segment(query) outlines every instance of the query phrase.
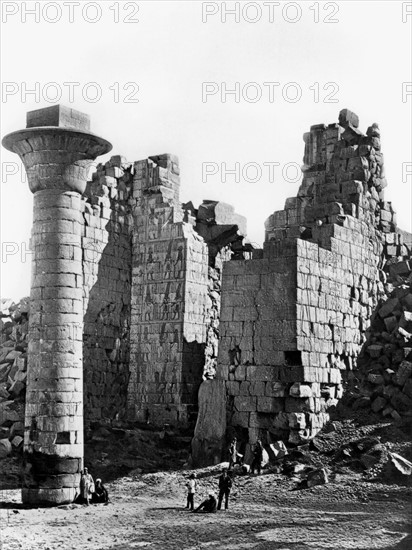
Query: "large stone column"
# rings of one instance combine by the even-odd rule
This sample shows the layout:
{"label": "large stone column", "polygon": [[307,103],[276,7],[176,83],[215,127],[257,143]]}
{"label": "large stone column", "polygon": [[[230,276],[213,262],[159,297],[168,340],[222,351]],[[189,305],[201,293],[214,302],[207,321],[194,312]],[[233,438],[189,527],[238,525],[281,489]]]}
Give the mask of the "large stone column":
{"label": "large stone column", "polygon": [[27,113],[27,129],[8,134],[3,140],[4,147],[18,154],[26,169],[30,188],[34,195],[34,216],[32,234],[33,267],[32,271],[24,448],[24,468],[22,498],[25,503],[56,505],[73,501],[80,482],[80,472],[83,466],[83,376],[82,353],[83,318],[82,290],[83,285],[81,237],[82,233],[81,195],[84,191],[91,161],[112,149],[109,142],[90,133],[88,116],[60,105]]}

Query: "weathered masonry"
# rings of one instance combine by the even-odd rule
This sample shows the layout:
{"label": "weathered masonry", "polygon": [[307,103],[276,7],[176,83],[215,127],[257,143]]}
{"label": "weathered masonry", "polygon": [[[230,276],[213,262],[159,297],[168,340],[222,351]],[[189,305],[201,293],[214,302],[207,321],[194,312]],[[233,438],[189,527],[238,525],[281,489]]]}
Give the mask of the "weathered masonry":
{"label": "weathered masonry", "polygon": [[3,146],[21,156],[34,197],[34,220],[32,242],[34,254],[31,296],[24,450],[25,466],[23,497],[25,502],[56,504],[73,501],[83,463],[83,427],[93,429],[94,423],[122,420],[189,427],[197,422],[191,451],[195,464],[220,461],[229,429],[245,441],[254,442],[258,436],[268,443],[272,437],[298,442],[313,436],[328,420],[328,410],[343,395],[342,375],[353,369],[374,309],[383,290],[382,263],[410,255],[411,236],[397,229],[392,205],[384,199],[385,176],[377,124],[362,134],[355,114],[343,109],[336,124],[313,126],[305,136],[304,177],[297,196],[287,200],[284,209],[267,218],[264,250],[257,250],[245,241],[246,220],[225,203],[208,200],[197,207],[179,202],[180,170],[177,157],[165,153],[131,163],[119,155],[96,167],[89,178],[92,160],[112,149],[108,142],[90,133],[88,116],[60,105],[27,113],[27,128],[4,137]]}
{"label": "weathered masonry", "polygon": [[179,200],[179,160],[171,155],[161,155],[133,163],[115,155],[104,165],[98,165],[91,180],[87,181],[93,159],[111,150],[110,143],[89,132],[89,117],[72,109],[55,106],[27,113],[27,129],[10,134],[4,138],[3,145],[20,156],[26,169],[30,188],[34,194],[34,221],[32,234],[33,262],[24,445],[25,466],[23,488],[23,502],[54,504],[72,501],[78,488],[83,459],[83,416],[87,428],[96,422],[124,419],[162,424],[195,425],[198,388],[204,376],[214,376],[216,363],[220,297],[220,277],[222,262],[234,254],[244,256],[243,236],[246,225],[244,218],[235,214],[231,206],[208,200],[196,210],[190,202],[183,208]]}
{"label": "weathered masonry", "polygon": [[315,125],[304,136],[305,145],[303,179],[297,196],[286,200],[285,210],[276,212],[265,221],[266,236],[263,251],[256,251],[250,261],[232,261],[225,264],[223,272],[218,364],[216,380],[203,382],[199,395],[199,415],[192,447],[194,460],[200,464],[220,460],[227,427],[237,430],[240,436],[253,443],[258,437],[270,444],[270,436],[296,443],[314,436],[329,418],[328,410],[343,395],[342,374],[354,368],[374,309],[383,293],[384,274],[380,269],[385,262],[411,257],[411,235],[397,229],[395,212],[383,196],[386,183],[378,125],[372,124],[365,135],[358,129],[358,116],[344,109],[339,116],[339,124]]}

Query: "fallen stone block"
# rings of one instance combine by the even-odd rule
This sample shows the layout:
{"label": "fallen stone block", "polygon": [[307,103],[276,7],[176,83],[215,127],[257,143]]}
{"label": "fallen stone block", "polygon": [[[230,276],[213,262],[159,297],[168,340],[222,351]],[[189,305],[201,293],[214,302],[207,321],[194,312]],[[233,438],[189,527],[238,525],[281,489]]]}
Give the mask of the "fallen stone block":
{"label": "fallen stone block", "polygon": [[245,217],[235,213],[234,207],[232,205],[222,202],[206,200],[199,207],[197,215],[198,220],[209,224],[226,225],[237,225],[239,229],[239,233],[245,236],[247,232],[246,225],[246,219]]}
{"label": "fallen stone block", "polygon": [[408,331],[401,327],[399,327],[398,330],[399,335],[402,336],[405,341],[405,342],[409,342],[412,338],[412,333],[408,332]]}
{"label": "fallen stone block", "polygon": [[292,466],[291,473],[296,474],[300,474],[304,472],[307,468],[307,465],[305,464],[297,463]]}
{"label": "fallen stone block", "polygon": [[0,425],[3,425],[7,423],[11,423],[20,421],[20,417],[17,411],[9,408],[15,403],[12,401],[7,401],[0,403]]}
{"label": "fallen stone block", "polygon": [[389,458],[392,464],[402,475],[409,476],[412,474],[412,462],[409,461],[398,454],[389,452]]}
{"label": "fallen stone block", "polygon": [[366,396],[362,396],[355,400],[354,404],[353,405],[353,410],[355,410],[355,411],[359,409],[368,408],[370,405],[370,398]]}
{"label": "fallen stone block", "polygon": [[394,377],[394,381],[397,385],[403,386],[407,380],[411,377],[412,373],[412,362],[410,362],[405,360],[400,363],[400,364],[396,373]]}
{"label": "fallen stone block", "polygon": [[379,463],[380,458],[377,456],[371,454],[365,453],[365,454],[361,456],[360,461],[365,468],[365,469],[369,469],[373,467],[377,464]]}
{"label": "fallen stone block", "polygon": [[378,374],[370,373],[367,378],[367,380],[371,383],[375,385],[380,385],[384,383],[384,378],[382,375]]}
{"label": "fallen stone block", "polygon": [[359,127],[359,117],[355,113],[348,109],[342,109],[339,114],[339,125],[345,128],[350,124],[354,127],[357,128]]}
{"label": "fallen stone block", "polygon": [[372,358],[378,358],[381,354],[383,350],[383,346],[378,344],[373,344],[369,346],[368,345],[367,350],[369,354]]}
{"label": "fallen stone block", "polygon": [[407,396],[401,392],[396,393],[391,399],[391,404],[397,412],[401,414],[406,415],[412,411],[412,399]]}
{"label": "fallen stone block", "polygon": [[9,391],[12,395],[16,397],[22,394],[24,391],[26,387],[25,383],[21,381],[17,380],[15,380],[11,386],[10,385]]}
{"label": "fallen stone block", "polygon": [[328,475],[326,469],[323,468],[310,472],[307,477],[307,485],[309,488],[317,485],[321,485],[325,484],[329,482]]}
{"label": "fallen stone block", "polygon": [[371,407],[374,413],[375,412],[376,413],[380,411],[385,407],[387,403],[386,399],[380,396],[379,396],[375,398],[375,399],[372,403]]}
{"label": "fallen stone block", "polygon": [[12,447],[17,448],[23,443],[23,437],[16,435],[11,441]]}
{"label": "fallen stone block", "polygon": [[410,377],[405,383],[403,387],[402,392],[410,398],[412,398],[412,380]]}
{"label": "fallen stone block", "polygon": [[8,353],[5,360],[11,362],[13,361],[13,363],[15,359],[21,356],[23,352],[14,350]]}
{"label": "fallen stone block", "polygon": [[395,316],[392,316],[385,318],[384,321],[387,331],[390,333],[397,327],[398,323],[398,321],[396,317]]}
{"label": "fallen stone block", "polygon": [[9,440],[7,439],[1,439],[0,442],[0,459],[4,458],[10,455],[12,451],[12,446]]}
{"label": "fallen stone block", "polygon": [[9,431],[10,433],[10,437],[12,437],[16,435],[23,435],[24,431],[24,423],[19,421],[18,422],[14,422],[11,426]]}
{"label": "fallen stone block", "polygon": [[398,298],[395,297],[386,301],[378,311],[379,315],[382,319],[388,316],[399,306],[399,302]]}
{"label": "fallen stone block", "polygon": [[277,441],[269,446],[276,460],[282,458],[288,454],[288,452],[286,446],[283,442],[284,441]]}
{"label": "fallen stone block", "polygon": [[0,401],[4,400],[8,400],[10,397],[10,395],[6,388],[3,386],[1,386],[0,389]]}

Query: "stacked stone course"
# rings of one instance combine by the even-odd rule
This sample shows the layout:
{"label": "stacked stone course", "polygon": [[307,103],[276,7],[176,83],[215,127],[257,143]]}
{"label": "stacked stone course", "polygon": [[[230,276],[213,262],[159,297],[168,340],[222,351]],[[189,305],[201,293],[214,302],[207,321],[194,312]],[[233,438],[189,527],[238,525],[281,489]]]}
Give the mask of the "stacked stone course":
{"label": "stacked stone course", "polygon": [[[83,414],[87,429],[102,421],[110,423],[121,420],[190,426],[198,419],[192,447],[194,462],[205,463],[220,461],[227,434],[235,432],[251,444],[259,437],[269,443],[272,437],[298,443],[311,437],[328,421],[328,411],[343,395],[343,380],[355,367],[377,303],[383,297],[387,282],[384,266],[405,260],[411,249],[411,236],[397,229],[395,213],[383,195],[386,183],[378,124],[369,127],[365,136],[359,129],[358,117],[347,109],[340,112],[338,124],[314,125],[305,136],[303,180],[296,197],[287,199],[284,210],[273,213],[266,221],[264,250],[256,250],[245,242],[246,220],[225,203],[206,200],[198,207],[180,203],[180,170],[177,158],[167,153],[131,163],[119,155],[98,166],[88,181],[91,160],[109,149],[111,145],[91,133],[87,115],[59,106],[28,113],[28,129],[5,136],[4,145],[22,157],[34,197],[35,211],[32,242],[34,254],[29,328],[25,433],[24,501],[52,504],[71,501],[76,493],[83,456]],[[391,308],[382,318],[387,326],[401,321]],[[402,393],[408,398],[409,385],[403,383]],[[372,396],[391,402],[382,392]]]}
{"label": "stacked stone course", "polygon": [[[236,430],[251,443],[259,437],[270,444],[271,438],[287,438],[293,444],[314,436],[329,418],[328,409],[336,404],[343,394],[342,376],[354,369],[375,307],[383,293],[382,266],[385,261],[411,254],[404,241],[404,233],[396,229],[396,217],[391,206],[384,198],[386,183],[378,124],[370,125],[365,136],[358,128],[358,116],[344,109],[339,116],[339,124],[315,125],[304,136],[305,145],[303,179],[297,196],[286,200],[285,209],[270,216],[265,224],[266,236],[262,254],[256,252],[251,261],[233,261],[225,264],[223,271],[220,329],[221,333],[216,380],[205,382],[202,394],[207,401],[220,391],[214,387],[224,387],[224,403],[216,407],[216,415],[222,417],[222,405],[225,409],[228,428]],[[209,424],[214,421],[199,414],[192,449],[195,462],[206,463],[220,455],[225,443],[223,430],[220,438],[210,438]]]}

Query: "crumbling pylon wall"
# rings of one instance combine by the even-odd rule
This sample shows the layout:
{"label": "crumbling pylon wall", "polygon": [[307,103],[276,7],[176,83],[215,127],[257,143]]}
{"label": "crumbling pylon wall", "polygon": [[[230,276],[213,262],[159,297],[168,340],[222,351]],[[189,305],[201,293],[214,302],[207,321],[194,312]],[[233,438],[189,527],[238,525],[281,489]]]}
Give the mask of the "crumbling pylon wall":
{"label": "crumbling pylon wall", "polygon": [[183,213],[179,200],[179,168],[177,158],[170,155],[163,155],[135,163],[132,210],[134,218],[132,284],[130,379],[128,390],[128,418],[160,425],[167,423],[185,425],[194,421],[197,406],[197,393],[202,377],[206,336],[208,271],[208,252],[206,244],[194,231],[192,224],[183,221]]}
{"label": "crumbling pylon wall", "polygon": [[[270,216],[265,225],[266,231],[263,258],[243,262],[231,261],[223,267],[221,333],[216,380],[209,383],[202,393],[206,396],[216,394],[212,389],[213,384],[225,386],[228,427],[237,430],[247,429],[251,443],[259,437],[269,443],[271,436],[297,443],[315,435],[328,419],[328,408],[336,404],[343,392],[342,373],[356,367],[356,359],[364,340],[372,312],[383,290],[381,267],[384,261],[408,254],[402,234],[396,227],[396,218],[390,203],[384,200],[385,178],[379,128],[374,123],[364,135],[358,128],[358,117],[347,109],[340,113],[339,124],[313,126],[305,136],[304,176],[297,197],[287,199],[285,209]],[[206,444],[202,439],[213,419],[199,416],[192,447],[194,462],[203,463],[218,454],[213,445],[224,446],[224,440],[215,440],[209,448],[209,458],[205,452]]]}
{"label": "crumbling pylon wall", "polygon": [[84,333],[83,343],[84,369],[85,422],[89,428],[93,422],[108,422],[126,418],[161,425],[166,424],[192,425],[196,421],[198,388],[206,372],[213,372],[217,353],[217,332],[220,302],[220,273],[222,262],[231,258],[230,244],[234,240],[239,248],[243,237],[238,233],[238,223],[245,229],[245,220],[237,215],[230,205],[206,200],[203,214],[182,209],[179,199],[179,167],[177,158],[171,155],[160,155],[132,163],[117,155],[103,165],[99,164],[87,186],[83,203],[83,215]]}

